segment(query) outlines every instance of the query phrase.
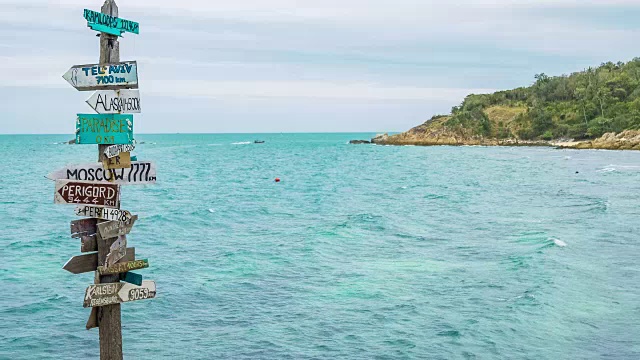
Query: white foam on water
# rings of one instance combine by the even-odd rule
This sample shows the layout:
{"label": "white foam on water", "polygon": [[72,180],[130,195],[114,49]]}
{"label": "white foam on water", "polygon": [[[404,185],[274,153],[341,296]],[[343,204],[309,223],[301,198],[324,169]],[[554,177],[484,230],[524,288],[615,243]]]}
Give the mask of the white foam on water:
{"label": "white foam on water", "polygon": [[250,144],[252,143],[248,141],[246,142],[237,142],[231,143],[234,145],[243,145]]}
{"label": "white foam on water", "polygon": [[566,247],[568,245],[565,242],[559,239],[555,238],[550,238],[550,240],[552,240],[556,246],[562,247]]}

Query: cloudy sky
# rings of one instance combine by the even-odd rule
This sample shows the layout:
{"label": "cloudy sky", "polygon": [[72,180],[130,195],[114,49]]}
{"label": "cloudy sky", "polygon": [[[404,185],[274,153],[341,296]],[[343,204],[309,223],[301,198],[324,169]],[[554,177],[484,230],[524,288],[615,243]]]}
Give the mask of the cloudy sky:
{"label": "cloudy sky", "polygon": [[[537,72],[560,75],[609,61],[627,61],[639,55],[640,0],[440,0],[132,0],[117,0],[121,17],[140,23],[140,35],[126,35],[121,40],[121,60],[138,60],[143,113],[136,117],[136,133],[238,132],[308,132],[403,131],[438,113],[446,113],[466,95],[529,85]],[[60,77],[72,65],[98,62],[98,40],[82,16],[84,7],[99,11],[102,0],[0,0],[0,64],[2,68],[0,133],[73,133],[75,114],[92,112],[84,102],[91,92],[77,92]]]}

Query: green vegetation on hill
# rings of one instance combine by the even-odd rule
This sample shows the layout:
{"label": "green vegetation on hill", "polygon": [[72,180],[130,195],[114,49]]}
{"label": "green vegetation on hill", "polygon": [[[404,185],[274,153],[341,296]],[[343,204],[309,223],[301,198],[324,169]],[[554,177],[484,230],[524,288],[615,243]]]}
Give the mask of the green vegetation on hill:
{"label": "green vegetation on hill", "polygon": [[451,116],[436,116],[431,121],[439,119],[436,123],[455,133],[498,138],[498,139],[515,138],[528,140],[535,139],[547,140],[565,137],[579,139],[596,138],[608,132],[620,132],[627,129],[640,129],[640,57],[626,63],[604,63],[597,67],[567,75],[551,77],[543,73],[535,76],[535,82],[532,86],[497,92],[492,94],[468,95],[461,105],[453,107]]}

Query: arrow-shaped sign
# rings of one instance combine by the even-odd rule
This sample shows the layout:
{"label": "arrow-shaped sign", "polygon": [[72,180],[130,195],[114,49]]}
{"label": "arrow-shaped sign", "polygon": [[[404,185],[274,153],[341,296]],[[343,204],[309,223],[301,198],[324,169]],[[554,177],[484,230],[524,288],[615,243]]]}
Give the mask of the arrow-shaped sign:
{"label": "arrow-shaped sign", "polygon": [[106,220],[128,221],[132,216],[129,211],[116,209],[96,207],[97,206],[80,205],[75,208],[75,214],[78,216],[84,216],[88,217],[101,219]]}
{"label": "arrow-shaped sign", "polygon": [[[105,170],[101,162],[73,165],[69,165],[53,172],[47,175],[47,178],[51,180],[69,180],[92,181],[103,181],[125,185],[132,185],[156,183],[156,168],[155,163],[147,161],[133,161],[130,167],[125,169],[117,169]],[[113,145],[116,146],[129,146],[127,145]]]}
{"label": "arrow-shaped sign", "polygon": [[107,158],[111,158],[116,156],[124,152],[130,152],[134,150],[135,148],[135,141],[134,139],[134,144],[130,144],[114,145],[108,146],[104,151],[104,153]]}
{"label": "arrow-shaped sign", "polygon": [[147,259],[142,259],[140,260],[131,261],[125,262],[121,262],[109,267],[98,267],[97,270],[100,275],[109,275],[127,272],[132,270],[136,270],[150,267]]}
{"label": "arrow-shaped sign", "polygon": [[102,207],[111,207],[115,208],[119,207],[120,191],[120,185],[100,182],[61,180],[56,180],[54,196],[54,203],[59,204],[66,204],[79,203],[84,201],[86,204],[96,199],[95,206]]}
{"label": "arrow-shaped sign", "polygon": [[79,91],[98,90],[138,89],[137,61],[130,61],[128,62],[123,62],[107,64],[96,64],[76,65],[70,68],[62,77]]}
{"label": "arrow-shaped sign", "polygon": [[[98,253],[90,253],[90,254],[80,255],[72,257],[64,264],[63,269],[64,269],[74,274],[77,274],[94,271],[98,268]],[[135,259],[135,248],[127,248],[126,255],[122,260],[123,262],[134,261]]]}
{"label": "arrow-shaped sign", "polygon": [[97,225],[99,231],[103,239],[107,239],[129,234],[135,222],[138,218],[138,215],[134,215],[127,221],[113,221],[103,222]]}
{"label": "arrow-shaped sign", "polygon": [[128,32],[136,34],[139,34],[139,23],[121,18],[115,17],[102,13],[87,9],[84,9],[84,17],[87,21],[88,25],[91,29],[119,36],[124,32]]}
{"label": "arrow-shaped sign", "polygon": [[143,280],[141,286],[128,283],[111,283],[90,285],[86,290],[83,307],[89,307],[104,306],[139,300],[154,298],[156,294],[156,285],[154,281],[147,280]]}
{"label": "arrow-shaped sign", "polygon": [[100,114],[138,113],[141,113],[140,98],[140,94],[138,90],[129,90],[123,89],[121,90],[104,90],[96,91],[90,98],[86,100],[90,107]]}

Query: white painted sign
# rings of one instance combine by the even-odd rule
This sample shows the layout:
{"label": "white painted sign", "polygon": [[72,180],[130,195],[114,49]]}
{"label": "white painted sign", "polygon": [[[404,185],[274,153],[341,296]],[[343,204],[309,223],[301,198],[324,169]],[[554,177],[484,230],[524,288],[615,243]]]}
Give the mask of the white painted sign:
{"label": "white painted sign", "polygon": [[140,98],[139,90],[132,90],[122,89],[120,90],[104,90],[96,91],[90,98],[86,100],[90,107],[95,110],[99,114],[110,114],[133,113],[141,113]]}
{"label": "white painted sign", "polygon": [[110,246],[110,251],[107,255],[105,261],[105,266],[108,267],[112,266],[126,255],[126,249],[127,241],[126,236],[122,235],[124,236],[119,236],[117,240]]}
{"label": "white painted sign", "polygon": [[108,146],[105,150],[104,153],[107,158],[112,158],[119,155],[120,153],[133,151],[135,148],[135,141],[134,139],[133,144],[121,144]]}
{"label": "white painted sign", "polygon": [[141,287],[130,283],[124,283],[121,289],[119,290],[118,295],[122,302],[134,301],[139,300],[154,298],[156,294],[156,285],[155,281],[149,280],[143,280]]}
{"label": "white painted sign", "polygon": [[69,165],[63,168],[48,174],[47,178],[51,180],[68,180],[91,181],[104,181],[116,184],[129,185],[148,184],[156,182],[156,170],[155,163],[147,161],[132,161],[131,167],[122,169],[104,169],[102,162],[73,165]]}
{"label": "white painted sign", "polygon": [[125,62],[106,64],[102,65],[98,64],[76,65],[69,69],[62,77],[79,91],[95,90],[136,89],[138,88],[137,65],[135,60],[130,62]]}
{"label": "white painted sign", "polygon": [[81,216],[106,220],[116,221],[129,221],[132,216],[129,211],[109,208],[104,208],[87,205],[80,205],[75,208],[75,213],[77,216]]}

